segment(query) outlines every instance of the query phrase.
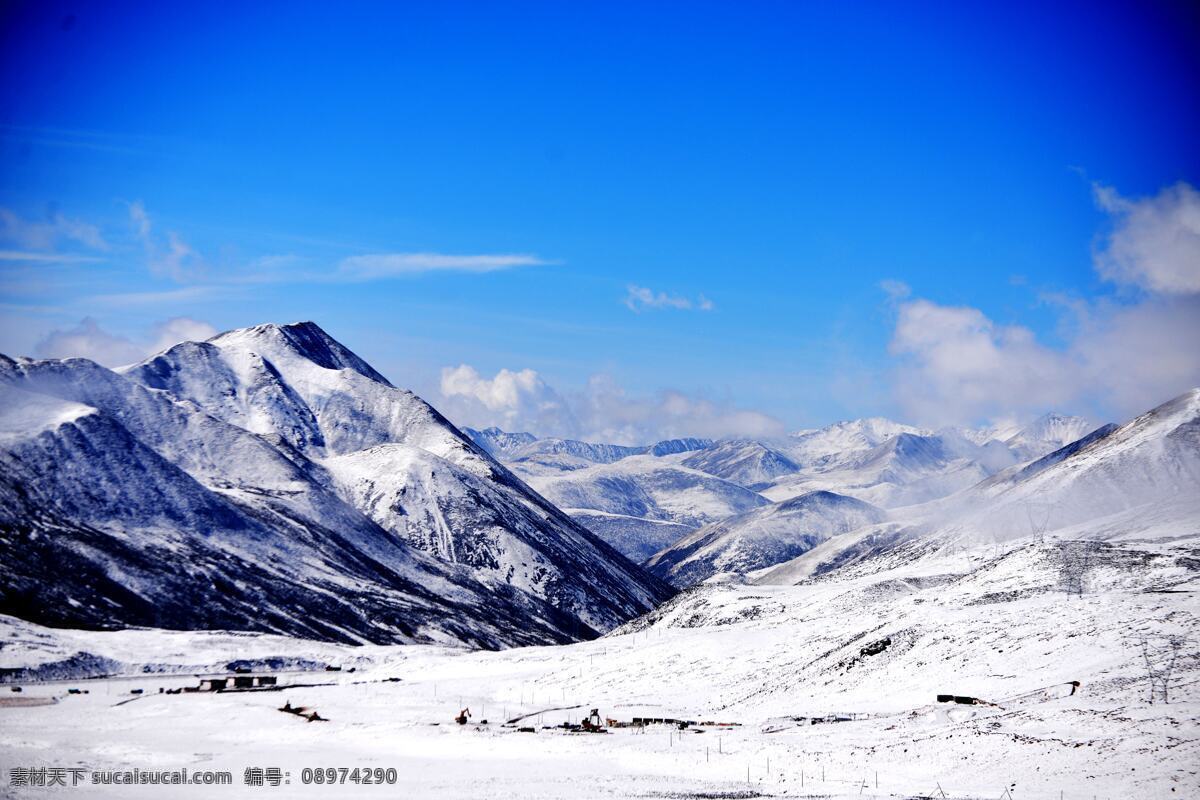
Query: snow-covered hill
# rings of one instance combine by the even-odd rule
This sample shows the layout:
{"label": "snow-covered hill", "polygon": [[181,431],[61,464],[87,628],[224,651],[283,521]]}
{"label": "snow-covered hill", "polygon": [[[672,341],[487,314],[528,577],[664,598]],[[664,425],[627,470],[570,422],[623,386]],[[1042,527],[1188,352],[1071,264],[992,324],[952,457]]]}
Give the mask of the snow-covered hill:
{"label": "snow-covered hill", "polygon": [[[1170,657],[1172,636],[1193,642],[1200,632],[1195,606],[1200,561],[1185,543],[1124,543],[1105,553],[1082,599],[1059,591],[1054,547],[1030,541],[999,555],[981,548],[786,586],[703,584],[597,641],[485,653],[430,647],[350,647],[278,637],[141,630],[99,633],[47,629],[0,617],[0,666],[9,681],[62,677],[75,683],[24,683],[23,697],[49,705],[5,708],[3,735],[11,764],[33,763],[51,747],[63,761],[116,770],[148,765],[242,771],[248,739],[293,776],[319,762],[394,767],[400,794],[434,798],[682,797],[971,798],[1190,797],[1196,795],[1200,662],[1184,649],[1174,668],[1168,703],[1151,703],[1142,641],[1156,664]],[[195,673],[224,674],[238,664],[269,670],[287,687],[278,692],[158,694],[158,687],[196,686]],[[696,720],[693,726],[610,727],[607,735],[581,735],[554,728],[593,709],[618,721],[641,717]],[[328,722],[315,725],[274,710],[285,704],[315,708]],[[97,797],[125,798],[128,787],[92,786]],[[470,726],[448,724],[464,705],[475,713]],[[222,797],[229,787],[193,787],[198,797]],[[940,694],[982,702],[938,702]],[[66,695],[67,686],[91,689],[88,695]],[[121,677],[82,681],[99,673]]]}
{"label": "snow-covered hill", "polygon": [[695,453],[681,462],[683,466],[700,470],[751,489],[760,488],[777,477],[799,471],[799,466],[778,450],[762,442],[733,440],[719,443]]}
{"label": "snow-covered hill", "polygon": [[494,426],[481,430],[465,427],[460,429],[487,452],[499,460],[504,460],[524,446],[536,441],[536,437],[526,432],[508,433]]}
{"label": "snow-covered hill", "polygon": [[1026,461],[1038,458],[1076,441],[1097,427],[1084,417],[1048,413],[1018,431],[1014,434],[1003,439],[1003,443],[1016,455],[1018,461]]}
{"label": "snow-covered hill", "polygon": [[706,449],[714,444],[711,439],[691,438],[671,439],[644,446],[627,446],[549,437],[540,439],[527,433],[508,433],[493,427],[483,430],[465,428],[464,432],[483,448],[505,462],[521,464],[526,471],[549,473],[573,470],[596,464],[609,464],[636,455],[664,456]]}
{"label": "snow-covered hill", "polygon": [[919,558],[931,552],[956,551],[978,546],[1001,548],[1021,539],[1110,541],[1131,540],[1187,541],[1200,537],[1200,389],[1194,389],[1120,426],[1109,424],[1036,461],[1013,466],[952,495],[893,512],[889,522],[867,527],[819,544],[809,552],[754,577],[765,583],[801,581],[813,575],[841,571],[854,564],[875,564],[887,559]]}
{"label": "snow-covered hill", "polygon": [[817,491],[737,515],[698,529],[656,554],[646,562],[647,568],[681,588],[698,583],[722,573],[745,573],[785,562],[807,551],[828,538],[883,521],[886,512],[862,501],[829,492]]}
{"label": "snow-covered hill", "polygon": [[977,445],[953,434],[917,434],[904,432],[891,437],[871,448],[826,456],[818,463],[799,472],[777,478],[771,485],[762,489],[763,494],[773,500],[784,500],[810,491],[825,490],[849,495],[881,507],[890,508],[923,502],[941,497],[976,483],[992,474],[996,468],[1014,463],[1015,457],[1003,447],[997,452],[988,447]]}
{"label": "snow-covered hill", "polygon": [[[596,515],[605,515],[607,523],[600,528],[615,546],[622,542],[631,557],[653,553],[668,542],[638,539],[638,534],[677,537],[704,524],[767,504],[767,499],[743,486],[677,463],[679,456],[663,457],[646,455],[624,458],[617,462],[551,474],[529,473],[525,464],[517,462],[512,465],[541,495],[568,513],[595,519]],[[655,527],[654,523],[673,523],[673,528]]]}
{"label": "snow-covered hill", "polygon": [[792,460],[802,465],[807,466],[829,456],[868,450],[881,444],[888,439],[903,433],[925,435],[927,431],[880,417],[837,422],[823,428],[800,431],[790,434],[786,443],[786,452]]}
{"label": "snow-covered hill", "polygon": [[312,323],[233,330],[204,343],[184,343],[118,374],[85,360],[0,362],[4,418],[0,455],[5,465],[3,488],[4,610],[60,624],[154,624],[172,627],[230,627],[382,641],[466,641],[487,646],[578,638],[607,629],[668,597],[671,591],[540,497],[413,394],[397,388]]}
{"label": "snow-covered hill", "polygon": [[1111,515],[1140,513],[1150,520],[1169,510],[1178,517],[1180,537],[1200,533],[1200,389],[1193,389],[1120,426],[1106,426],[1032,463],[1012,467],[958,495],[946,498],[934,507],[939,514],[954,513],[962,516],[954,527],[978,529],[993,538],[1006,539],[1027,533],[1031,523],[1041,530],[1050,531],[1095,523]]}

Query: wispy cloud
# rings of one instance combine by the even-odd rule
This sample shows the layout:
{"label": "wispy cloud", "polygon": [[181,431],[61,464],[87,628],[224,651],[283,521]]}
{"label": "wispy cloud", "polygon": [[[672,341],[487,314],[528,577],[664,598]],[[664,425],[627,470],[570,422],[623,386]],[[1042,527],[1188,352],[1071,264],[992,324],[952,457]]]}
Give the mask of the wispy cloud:
{"label": "wispy cloud", "polygon": [[1043,410],[1072,403],[1090,403],[1121,415],[1144,409],[1200,383],[1200,273],[1200,194],[1187,184],[1177,184],[1148,199],[1128,200],[1105,187],[1095,187],[1098,205],[1113,216],[1113,231],[1095,255],[1095,269],[1101,277],[1144,290],[1131,302],[1087,300],[1056,294],[1044,294],[1041,299],[1064,309],[1064,343],[1059,347],[1041,341],[1029,327],[999,324],[975,306],[949,306],[886,289],[896,306],[897,317],[890,348],[898,360],[894,387],[901,406],[919,422],[969,422],[1006,413]]}
{"label": "wispy cloud", "polygon": [[210,298],[231,289],[215,285],[196,285],[170,290],[104,294],[87,297],[85,302],[117,307],[141,306],[182,302]]}
{"label": "wispy cloud", "polygon": [[176,317],[154,324],[145,335],[136,340],[115,334],[103,329],[93,317],[85,317],[73,328],[53,331],[38,342],[34,349],[35,355],[41,358],[87,358],[109,367],[133,363],[183,341],[204,341],[217,333],[216,329],[208,323],[187,317]]}
{"label": "wispy cloud", "polygon": [[40,251],[50,251],[62,244],[69,244],[107,252],[109,244],[95,225],[57,213],[51,214],[44,222],[23,218],[7,208],[0,208],[0,241],[12,242],[23,248]]}
{"label": "wispy cloud", "polygon": [[116,154],[137,154],[146,152],[146,145],[152,141],[148,136],[113,133],[104,131],[59,128],[53,127],[0,124],[0,138],[47,147],[90,150]]}
{"label": "wispy cloud", "polygon": [[429,252],[399,252],[358,255],[345,258],[339,263],[335,273],[329,277],[335,280],[364,281],[440,271],[451,271],[475,273],[484,273],[524,267],[549,265],[555,263],[531,254],[492,254],[460,255]]}
{"label": "wispy cloud", "polygon": [[909,297],[912,292],[911,287],[903,281],[892,279],[885,279],[879,282],[879,286],[885,293],[892,302],[899,302]]}
{"label": "wispy cloud", "polygon": [[622,444],[637,445],[680,436],[731,437],[757,437],[782,435],[784,424],[767,414],[668,389],[651,396],[632,395],[606,374],[593,375],[582,389],[563,392],[552,386],[534,369],[500,370],[492,377],[483,376],[472,366],[463,364],[442,369],[439,407],[458,424],[479,427],[495,425],[510,431],[529,431],[542,436],[561,436]]}
{"label": "wispy cloud", "polygon": [[70,253],[38,252],[27,251],[0,250],[0,261],[52,263],[90,263],[106,261],[106,258]]}
{"label": "wispy cloud", "polygon": [[168,277],[180,283],[196,280],[204,272],[205,264],[199,253],[186,242],[174,231],[167,231],[165,237],[156,234],[151,218],[142,201],[138,200],[129,203],[129,218],[135,235],[141,243],[145,252],[150,269],[154,274]]}
{"label": "wispy cloud", "polygon": [[1200,192],[1181,181],[1151,197],[1132,199],[1122,197],[1114,188],[1093,184],[1095,200],[1100,208],[1110,214],[1113,227],[1103,244],[1094,254],[1096,267],[1101,276],[1115,282],[1135,285],[1152,292],[1180,295],[1200,293]]}
{"label": "wispy cloud", "polygon": [[635,312],[652,309],[668,308],[682,310],[712,311],[715,307],[713,302],[701,294],[694,300],[684,296],[674,296],[662,291],[657,292],[648,288],[630,284],[627,288],[627,294],[623,302],[629,309]]}

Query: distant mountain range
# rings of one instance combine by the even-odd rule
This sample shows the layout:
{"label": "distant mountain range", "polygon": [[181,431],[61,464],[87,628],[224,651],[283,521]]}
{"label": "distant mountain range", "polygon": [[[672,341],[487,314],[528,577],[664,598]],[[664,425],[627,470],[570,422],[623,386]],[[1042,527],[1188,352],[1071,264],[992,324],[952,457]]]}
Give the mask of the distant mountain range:
{"label": "distant mountain range", "polygon": [[892,512],[886,523],[866,526],[845,535],[829,537],[808,552],[752,576],[760,583],[792,583],[835,570],[849,572],[857,565],[873,571],[917,558],[943,558],[981,546],[1003,548],[1008,544],[1042,540],[1139,541],[1186,542],[1200,536],[1200,389],[1193,389],[1122,425],[1106,425],[1036,460],[1015,465],[944,498]]}
{"label": "distant mountain range", "polygon": [[[510,467],[541,494],[632,559],[645,562],[662,575],[673,558],[659,554],[677,543],[693,542],[691,534],[710,536],[710,526],[736,526],[743,516],[755,522],[754,510],[814,493],[857,500],[880,511],[936,500],[974,485],[1004,469],[1049,453],[1075,440],[1092,428],[1085,418],[1048,414],[1028,425],[999,428],[927,430],[881,418],[852,420],[771,440],[680,440],[637,447],[538,438],[528,433],[506,433],[495,428],[466,432]],[[773,530],[788,530],[799,541],[816,542],[841,521],[804,527],[798,519],[785,514],[772,522]],[[685,575],[706,575],[734,561],[755,562],[763,560],[714,558],[711,570],[698,569],[690,560]],[[688,580],[673,567],[669,578],[684,586]],[[774,519],[774,507],[763,512]]]}
{"label": "distant mountain range", "polygon": [[394,384],[312,322],[231,330],[204,342],[185,342],[131,366],[112,371],[85,359],[0,359],[0,612],[49,626],[253,630],[342,642],[442,642],[492,648],[593,638],[659,606],[679,589],[707,581],[797,582],[835,570],[890,563],[1025,537],[1190,537],[1200,535],[1200,390],[1193,390],[1127,423],[1095,428],[1084,419],[1051,414],[1022,427],[926,430],[878,418],[849,421],[770,440],[676,439],[634,447],[488,430],[458,429],[420,398]]}

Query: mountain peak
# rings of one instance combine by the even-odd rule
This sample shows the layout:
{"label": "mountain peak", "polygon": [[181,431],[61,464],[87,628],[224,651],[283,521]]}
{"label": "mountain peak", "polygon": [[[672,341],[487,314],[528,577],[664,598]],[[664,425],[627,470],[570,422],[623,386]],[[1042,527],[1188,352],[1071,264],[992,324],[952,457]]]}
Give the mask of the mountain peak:
{"label": "mountain peak", "polygon": [[208,341],[216,345],[240,344],[269,358],[278,358],[281,350],[308,360],[321,367],[334,370],[350,369],[374,381],[390,387],[391,383],[365,361],[328,334],[317,323],[310,321],[301,321],[287,324],[267,323],[245,328],[231,330],[213,337]]}

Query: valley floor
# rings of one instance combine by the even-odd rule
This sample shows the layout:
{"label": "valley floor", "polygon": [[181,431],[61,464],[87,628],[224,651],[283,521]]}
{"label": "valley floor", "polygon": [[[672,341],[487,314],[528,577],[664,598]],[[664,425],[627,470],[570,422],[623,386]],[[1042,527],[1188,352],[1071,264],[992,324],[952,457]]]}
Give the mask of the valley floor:
{"label": "valley floor", "polygon": [[[1090,593],[1070,599],[1055,589],[1048,548],[1030,544],[999,555],[957,554],[887,571],[795,586],[709,585],[685,593],[649,617],[593,643],[487,652],[428,647],[348,647],[261,635],[134,630],[103,633],[52,630],[0,617],[0,668],[41,667],[41,683],[21,678],[22,692],[0,695],[0,793],[41,798],[57,790],[12,786],[10,770],[35,767],[102,769],[229,770],[234,786],[190,786],[171,791],[171,797],[735,797],[768,796],[813,797],[1083,798],[1200,797],[1200,684],[1194,652],[1197,631],[1194,557],[1170,545],[1126,544],[1094,574]],[[236,659],[279,677],[280,691],[162,694],[158,690],[198,684],[197,674],[222,673]],[[608,734],[571,733],[546,727],[579,720],[593,707],[610,719],[676,718],[738,726],[612,728]],[[1141,640],[1157,660],[1169,636],[1187,637],[1171,682],[1170,703],[1150,704]],[[305,768],[395,768],[398,786],[303,785]],[[159,787],[85,786],[56,793],[111,798],[164,796]],[[243,786],[246,767],[279,768],[288,785]],[[286,703],[316,709],[326,722],[313,722],[276,710]],[[978,697],[996,705],[937,703],[942,693]],[[452,719],[465,706],[474,713],[470,724],[459,726]],[[88,670],[123,673],[122,677],[81,679]],[[853,717],[815,724],[792,717]]]}

